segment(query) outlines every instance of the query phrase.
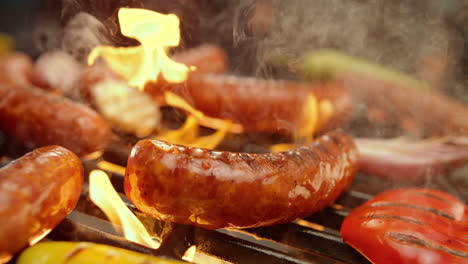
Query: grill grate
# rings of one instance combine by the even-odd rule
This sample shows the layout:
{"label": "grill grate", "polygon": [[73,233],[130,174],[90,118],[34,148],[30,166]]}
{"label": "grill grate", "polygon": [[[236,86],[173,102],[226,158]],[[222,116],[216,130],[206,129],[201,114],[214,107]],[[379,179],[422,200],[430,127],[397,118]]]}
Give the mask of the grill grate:
{"label": "grill grate", "polygon": [[[339,229],[342,222],[351,209],[361,204],[383,190],[402,186],[374,177],[362,174],[357,175],[350,189],[346,192],[331,206],[317,213],[305,218],[288,223],[264,227],[241,230],[222,229],[216,230],[208,230],[201,228],[163,222],[140,213],[128,200],[123,194],[123,175],[115,172],[105,171],[110,175],[113,186],[121,195],[128,207],[136,214],[154,238],[163,241],[160,248],[156,250],[130,242],[117,233],[106,217],[88,198],[88,186],[85,182],[79,202],[75,210],[44,239],[49,240],[87,241],[111,245],[147,254],[152,254],[181,260],[185,251],[192,245],[196,245],[198,250],[204,253],[232,263],[310,263],[331,264],[346,263],[350,264],[369,263],[365,258],[344,243],[339,234]],[[425,186],[444,190],[458,196],[466,203],[468,192],[463,192],[464,185],[459,184],[460,177],[456,174],[445,177],[439,177],[428,180]],[[87,175],[90,170],[98,168],[96,161],[88,161],[83,164]],[[0,166],[5,163],[7,159],[1,159]]]}

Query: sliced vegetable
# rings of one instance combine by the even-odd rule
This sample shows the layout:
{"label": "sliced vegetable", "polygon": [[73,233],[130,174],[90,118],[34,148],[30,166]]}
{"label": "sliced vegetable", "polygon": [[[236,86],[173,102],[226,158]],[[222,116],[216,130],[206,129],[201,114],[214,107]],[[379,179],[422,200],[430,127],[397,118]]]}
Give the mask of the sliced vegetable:
{"label": "sliced vegetable", "polygon": [[410,264],[446,263],[457,264],[468,263],[468,210],[466,205],[449,194],[436,190],[420,188],[410,188],[387,191],[381,194],[352,211],[345,219],[341,228],[341,234],[344,241],[362,254],[374,264]]}
{"label": "sliced vegetable", "polygon": [[394,180],[415,181],[425,180],[428,177],[437,175],[448,172],[465,164],[468,162],[468,150],[464,147],[450,144],[449,139],[437,139],[418,141],[412,141],[403,138],[391,139],[371,139],[359,138],[355,140],[360,154],[359,159],[359,169],[370,174]]}
{"label": "sliced vegetable", "polygon": [[468,106],[434,89],[431,89],[429,85],[406,74],[333,50],[318,50],[305,56],[300,67],[303,75],[310,79],[330,78],[334,80],[341,80],[346,88],[353,94],[355,103],[366,107],[370,110],[378,109],[392,117],[401,128],[405,129],[408,133],[422,137],[456,135],[468,135]]}
{"label": "sliced vegetable", "polygon": [[351,72],[358,73],[383,81],[388,81],[392,83],[407,87],[412,87],[422,89],[427,89],[430,87],[423,82],[414,78],[409,75],[366,60],[351,56],[337,50],[327,49],[309,52],[303,59],[300,69],[305,76],[310,79],[315,79],[325,77],[335,78]]}

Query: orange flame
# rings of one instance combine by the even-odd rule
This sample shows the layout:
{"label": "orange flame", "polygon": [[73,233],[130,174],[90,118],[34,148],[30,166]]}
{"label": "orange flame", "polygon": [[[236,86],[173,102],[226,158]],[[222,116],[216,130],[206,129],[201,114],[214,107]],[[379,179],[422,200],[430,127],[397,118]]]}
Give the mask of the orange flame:
{"label": "orange flame", "polygon": [[[331,103],[327,100],[318,101],[314,95],[309,94],[303,106],[302,113],[300,119],[298,129],[294,139],[299,140],[305,140],[305,142],[309,142],[313,141],[313,137],[314,133],[324,125],[330,118],[333,112],[333,107]],[[269,146],[272,152],[279,152],[286,151],[294,147],[294,144],[286,143]]]}
{"label": "orange flame", "polygon": [[[183,126],[176,130],[170,130],[162,133],[157,138],[173,143],[187,146],[214,149],[222,141],[228,132],[239,133],[243,132],[243,128],[240,124],[235,124],[228,120],[219,119],[206,116],[201,112],[195,109],[191,106],[182,98],[171,92],[165,92],[165,99],[168,105],[187,111],[189,114]],[[207,136],[198,136],[199,128],[199,124],[218,130],[214,133]]]}
{"label": "orange flame", "polygon": [[121,31],[124,36],[138,40],[141,45],[133,47],[123,47],[101,46],[96,47],[90,54],[88,58],[88,64],[93,65],[97,58],[101,57],[108,63],[112,70],[119,74],[128,81],[130,85],[143,89],[146,83],[150,81],[157,81],[160,72],[168,82],[180,83],[187,79],[189,68],[185,65],[171,60],[167,54],[170,47],[174,47],[179,45],[180,39],[179,18],[173,14],[166,15],[145,9],[121,8],[118,13],[118,18],[120,23]]}
{"label": "orange flame", "polygon": [[153,248],[158,248],[160,244],[153,239],[140,221],[127,207],[113,187],[108,176],[104,171],[98,170],[94,170],[90,172],[89,181],[89,192],[91,200],[103,211],[113,224],[121,227],[126,238],[134,242]]}
{"label": "orange flame", "polygon": [[[148,232],[139,220],[128,208],[121,199],[113,187],[108,176],[104,171],[98,170],[94,170],[90,172],[89,185],[90,198],[106,215],[113,224],[122,228],[126,238],[134,242],[153,248],[158,248],[160,243],[152,239]],[[184,260],[194,263],[213,264],[229,264],[230,262],[225,261],[198,250],[195,245],[187,249],[183,257]],[[106,162],[100,162],[97,166],[114,169],[116,172],[120,172],[121,168],[120,166]]]}
{"label": "orange flame", "polygon": [[214,133],[210,135],[206,136],[198,136],[198,130],[199,126],[196,118],[190,115],[186,120],[183,126],[176,130],[171,130],[164,132],[156,138],[176,144],[187,146],[195,147],[212,149],[216,147],[222,141],[226,134],[229,128],[229,124],[227,123],[225,128],[222,128]]}
{"label": "orange flame", "polygon": [[243,127],[239,124],[235,124],[228,120],[219,119],[206,116],[201,112],[195,109],[191,106],[182,98],[175,94],[171,92],[165,92],[164,94],[166,103],[170,106],[182,109],[190,113],[198,122],[200,124],[213,129],[222,130],[228,128],[228,131],[234,133],[243,133]]}
{"label": "orange flame", "polygon": [[[139,40],[141,45],[134,47],[120,47],[100,46],[95,48],[88,57],[88,64],[93,64],[97,58],[102,57],[114,71],[128,81],[130,85],[143,89],[148,82],[157,80],[160,72],[167,82],[181,82],[187,79],[189,69],[186,65],[175,62],[168,57],[167,52],[169,48],[179,45],[180,40],[179,19],[173,14],[165,15],[149,10],[139,9],[121,8],[118,14],[122,35]],[[227,132],[240,133],[244,130],[241,125],[234,124],[228,120],[224,120],[208,117],[201,112],[196,110],[181,98],[171,93],[165,93],[166,100],[170,106],[180,108],[190,113],[185,124],[180,130],[162,132],[159,138],[173,143],[197,147],[213,148],[221,142]],[[198,124],[218,130],[215,134],[203,137],[198,136]]]}
{"label": "orange flame", "polygon": [[197,264],[227,264],[232,263],[210,255],[203,252],[199,251],[195,245],[193,245],[185,251],[184,255],[183,255],[182,259],[189,262]]}
{"label": "orange flame", "polygon": [[102,160],[97,163],[97,167],[100,169],[108,171],[122,175],[125,175],[125,167],[112,163],[105,161]]}

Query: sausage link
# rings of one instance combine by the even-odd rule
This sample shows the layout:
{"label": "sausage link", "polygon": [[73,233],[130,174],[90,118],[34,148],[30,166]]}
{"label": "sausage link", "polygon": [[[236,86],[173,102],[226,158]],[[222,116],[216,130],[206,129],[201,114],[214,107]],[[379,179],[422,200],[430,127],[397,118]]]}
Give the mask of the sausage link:
{"label": "sausage link", "polygon": [[228,61],[226,52],[220,47],[216,45],[210,44],[206,44],[198,47],[186,50],[179,53],[174,54],[171,58],[175,61],[189,66],[194,66],[197,73],[224,73],[227,69]]}
{"label": "sausage link", "polygon": [[383,110],[395,116],[401,120],[408,118],[416,123],[417,133],[426,137],[431,136],[464,135],[468,134],[468,107],[462,103],[447,96],[438,91],[416,87],[406,86],[388,81],[383,80],[379,80],[364,74],[352,73],[347,73],[340,77],[346,86],[356,98],[356,102],[363,101],[368,107],[372,107]]}
{"label": "sausage link", "polygon": [[13,86],[0,84],[0,129],[9,136],[25,144],[35,146],[44,146],[54,144],[60,145],[68,148],[80,156],[94,152],[103,150],[112,138],[112,133],[108,124],[95,112],[83,105],[73,102],[66,98],[56,95],[50,94],[41,90],[24,86]]}
{"label": "sausage link", "polygon": [[172,144],[157,140],[143,140],[136,144],[128,160],[125,179],[125,192],[138,209],[145,213],[163,220],[200,226],[207,228],[220,228],[224,227],[243,228],[254,227],[286,222],[306,216],[323,208],[336,199],[350,184],[356,171],[357,151],[351,137],[342,132],[330,132],[313,143],[285,152],[260,154],[234,153],[187,147]]}
{"label": "sausage link", "polygon": [[50,146],[37,149],[14,161],[8,165],[0,169],[0,217],[1,221],[0,232],[0,262],[5,261],[21,249],[37,241],[44,236],[70,213],[76,205],[80,194],[83,181],[83,168],[80,160],[74,153],[60,146]]}
{"label": "sausage link", "polygon": [[0,57],[0,82],[18,85],[28,85],[31,83],[33,68],[33,62],[31,58],[27,55],[22,53],[14,53]]}
{"label": "sausage link", "polygon": [[[320,82],[314,83],[272,80],[265,80],[253,78],[224,75],[198,74],[191,74],[185,85],[165,87],[162,91],[169,90],[181,96],[196,108],[209,116],[231,120],[242,125],[245,131],[252,132],[267,132],[285,134],[294,134],[300,125],[301,114],[308,95],[313,95],[319,101],[328,101],[333,109],[331,115],[318,130],[325,131],[341,126],[351,115],[353,103],[351,94],[338,82]],[[324,114],[319,112],[319,116]]]}

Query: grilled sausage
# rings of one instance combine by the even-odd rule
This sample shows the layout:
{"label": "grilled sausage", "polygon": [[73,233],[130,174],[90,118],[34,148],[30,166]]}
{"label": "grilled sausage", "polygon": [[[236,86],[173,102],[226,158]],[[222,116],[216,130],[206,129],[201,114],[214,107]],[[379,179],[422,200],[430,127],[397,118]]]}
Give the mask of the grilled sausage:
{"label": "grilled sausage", "polygon": [[68,148],[80,156],[94,152],[103,150],[110,141],[112,137],[112,133],[108,124],[96,113],[84,105],[79,104],[57,95],[53,95],[38,89],[22,86],[5,85],[0,83],[0,130],[12,138],[29,145],[36,146],[44,146],[54,144],[60,145]]}
{"label": "grilled sausage", "polygon": [[373,107],[385,110],[401,119],[409,118],[415,122],[419,134],[426,136],[457,135],[466,135],[468,132],[468,107],[461,103],[435,90],[424,89],[416,87],[409,87],[383,80],[378,80],[360,73],[349,73],[341,77],[346,85],[355,97],[365,102],[369,107]]}
{"label": "grilled sausage", "polygon": [[33,62],[31,58],[25,54],[19,53],[14,53],[0,57],[0,83],[8,83],[18,85],[26,85],[30,84],[32,78],[33,66]]}
{"label": "grilled sausage", "polygon": [[0,169],[0,217],[1,221],[0,230],[0,262],[6,261],[14,254],[23,248],[38,241],[43,237],[73,210],[78,200],[83,180],[83,169],[80,159],[70,151],[60,146],[50,146],[37,149],[14,161],[8,165]]}
{"label": "grilled sausage", "polygon": [[[264,80],[252,78],[225,75],[191,74],[185,85],[167,87],[162,90],[169,90],[181,96],[199,110],[209,116],[231,120],[242,125],[245,131],[252,132],[267,132],[285,134],[294,134],[300,125],[301,114],[308,95],[313,95],[319,102],[328,101],[331,106],[331,115],[318,130],[325,131],[338,127],[351,116],[352,106],[352,97],[339,82],[320,82],[314,83],[272,80]],[[326,115],[319,111],[319,116]]]}
{"label": "grilled sausage", "polygon": [[198,73],[222,73],[226,71],[228,66],[227,55],[225,51],[219,46],[210,44],[206,44],[195,48],[186,50],[179,53],[174,54],[171,58],[175,61],[186,65],[195,67],[194,71]]}
{"label": "grilled sausage", "polygon": [[232,227],[237,228],[254,227],[286,222],[306,216],[323,208],[337,198],[351,182],[356,170],[357,152],[351,137],[342,132],[330,132],[313,143],[286,152],[261,154],[234,153],[187,147],[172,144],[157,140],[143,140],[136,144],[128,160],[125,179],[125,192],[138,209],[145,213],[163,220],[212,228]]}

